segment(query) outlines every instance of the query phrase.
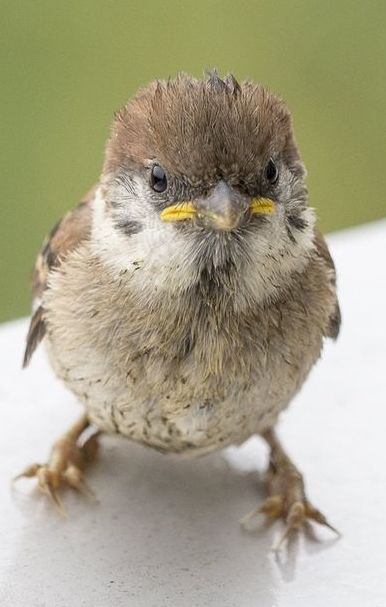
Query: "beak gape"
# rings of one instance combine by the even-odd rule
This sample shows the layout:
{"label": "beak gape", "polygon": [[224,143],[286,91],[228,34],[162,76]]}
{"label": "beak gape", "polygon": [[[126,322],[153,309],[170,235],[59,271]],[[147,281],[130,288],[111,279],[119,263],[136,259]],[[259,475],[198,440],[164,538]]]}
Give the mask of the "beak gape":
{"label": "beak gape", "polygon": [[243,216],[248,210],[252,213],[272,213],[275,207],[272,199],[260,198],[249,199],[231,189],[224,181],[220,181],[213,190],[208,197],[198,199],[193,202],[182,202],[168,207],[162,211],[160,216],[163,221],[172,222],[178,221],[186,219],[191,219],[195,217],[205,224],[215,229],[229,231],[237,227]]}

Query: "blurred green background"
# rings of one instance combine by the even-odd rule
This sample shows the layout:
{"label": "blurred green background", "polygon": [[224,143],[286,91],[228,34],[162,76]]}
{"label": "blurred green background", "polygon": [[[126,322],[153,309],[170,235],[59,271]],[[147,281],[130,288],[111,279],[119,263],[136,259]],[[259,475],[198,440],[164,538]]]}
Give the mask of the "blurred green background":
{"label": "blurred green background", "polygon": [[201,76],[205,68],[217,67],[222,74],[231,71],[240,79],[249,77],[265,84],[287,100],[293,113],[298,141],[308,169],[311,204],[317,208],[322,229],[329,231],[386,216],[386,35],[386,2],[372,2],[303,0],[296,2],[213,0],[178,1],[84,0],[0,0],[1,129],[0,321],[29,313],[29,289],[31,268],[42,239],[53,224],[98,178],[112,114],[139,86],[156,77],[166,77],[182,70]]}

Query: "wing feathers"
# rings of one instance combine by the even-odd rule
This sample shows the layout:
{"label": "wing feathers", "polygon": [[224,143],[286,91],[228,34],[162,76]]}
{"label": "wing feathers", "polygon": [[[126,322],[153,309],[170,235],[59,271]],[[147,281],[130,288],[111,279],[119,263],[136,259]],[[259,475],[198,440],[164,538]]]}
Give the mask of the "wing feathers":
{"label": "wing feathers", "polygon": [[[79,204],[58,222],[44,242],[35,264],[33,275],[33,293],[34,299],[41,299],[46,288],[50,271],[58,267],[66,255],[78,247],[80,243],[88,238],[91,230],[91,203],[95,191],[94,187]],[[31,319],[23,362],[23,367],[27,366],[36,348],[45,335],[46,330],[43,305],[39,305]]]}
{"label": "wing feathers", "polygon": [[341,315],[340,308],[336,292],[336,272],[334,263],[329,251],[326,241],[319,231],[315,230],[315,237],[314,241],[317,254],[324,262],[330,270],[330,274],[331,286],[335,293],[336,299],[334,310],[329,319],[329,323],[326,329],[325,336],[333,339],[337,339],[340,330],[341,322]]}

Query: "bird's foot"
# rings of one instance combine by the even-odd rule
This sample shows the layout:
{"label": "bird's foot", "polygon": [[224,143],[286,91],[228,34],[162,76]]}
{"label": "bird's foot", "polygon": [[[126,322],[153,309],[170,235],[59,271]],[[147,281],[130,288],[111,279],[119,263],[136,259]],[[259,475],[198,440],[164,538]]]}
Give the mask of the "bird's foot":
{"label": "bird's foot", "polygon": [[288,496],[282,494],[272,495],[265,500],[263,504],[258,510],[270,519],[284,518],[286,524],[285,531],[281,536],[274,549],[278,550],[289,537],[294,530],[295,532],[310,521],[314,521],[328,528],[338,535],[340,535],[339,531],[331,525],[323,514],[317,509],[305,498],[293,501],[288,501]]}
{"label": "bird's foot", "polygon": [[83,471],[87,464],[96,458],[98,447],[98,433],[93,433],[82,445],[78,444],[78,439],[89,424],[87,417],[83,416],[78,422],[54,444],[48,463],[44,464],[33,464],[27,467],[23,472],[16,476],[14,480],[21,478],[37,478],[39,489],[50,497],[58,510],[62,515],[66,516],[66,511],[60,498],[58,492],[62,487],[67,486],[93,497],[93,492],[84,480]]}
{"label": "bird's foot", "polygon": [[262,514],[269,520],[284,519],[286,525],[285,530],[274,548],[277,551],[289,537],[291,533],[298,530],[308,522],[313,521],[330,529],[339,536],[339,531],[331,525],[323,514],[309,502],[304,493],[304,486],[302,477],[299,473],[291,474],[287,470],[283,475],[279,474],[275,474],[275,478],[268,480],[269,491],[270,495],[264,501],[260,507],[247,515],[242,520],[242,524],[245,525],[254,517]]}
{"label": "bird's foot", "polygon": [[260,507],[243,518],[241,522],[245,527],[251,519],[262,514],[269,520],[284,519],[286,526],[285,530],[274,549],[278,549],[289,537],[293,531],[298,530],[312,521],[328,528],[339,536],[339,531],[331,525],[322,513],[310,503],[306,496],[303,477],[284,451],[273,432],[267,432],[264,436],[271,447],[271,459],[267,475],[268,491],[268,496]]}

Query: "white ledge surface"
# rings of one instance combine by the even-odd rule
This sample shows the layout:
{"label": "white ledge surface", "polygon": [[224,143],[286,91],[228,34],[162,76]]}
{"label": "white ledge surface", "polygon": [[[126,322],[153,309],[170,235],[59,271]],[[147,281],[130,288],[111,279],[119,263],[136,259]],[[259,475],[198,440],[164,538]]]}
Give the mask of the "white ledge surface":
{"label": "white ledge surface", "polygon": [[309,497],[344,534],[338,541],[325,529],[315,529],[315,538],[298,537],[276,555],[270,549],[284,529],[279,522],[270,528],[247,533],[241,530],[237,520],[260,504],[264,495],[262,475],[267,462],[267,450],[259,438],[250,439],[244,446],[192,461],[162,455],[119,438],[103,437],[99,458],[87,477],[100,500],[95,504],[68,491],[63,497],[70,518],[61,518],[46,498],[33,488],[35,481],[24,480],[11,489],[10,478],[29,463],[45,460],[52,442],[82,411],[70,393],[54,378],[40,348],[27,371],[19,369],[28,321],[22,319],[0,327],[0,602],[3,607],[139,606],[226,607],[384,607],[386,603],[386,398],[386,221],[336,234],[328,239],[337,265],[343,324],[339,342],[327,344],[322,358],[294,403],[281,419],[280,434],[288,450],[305,475]]}

